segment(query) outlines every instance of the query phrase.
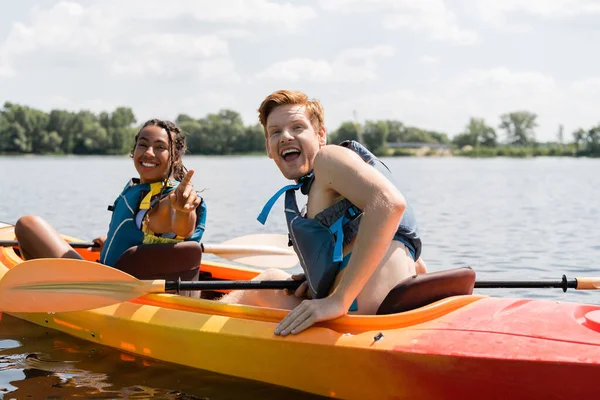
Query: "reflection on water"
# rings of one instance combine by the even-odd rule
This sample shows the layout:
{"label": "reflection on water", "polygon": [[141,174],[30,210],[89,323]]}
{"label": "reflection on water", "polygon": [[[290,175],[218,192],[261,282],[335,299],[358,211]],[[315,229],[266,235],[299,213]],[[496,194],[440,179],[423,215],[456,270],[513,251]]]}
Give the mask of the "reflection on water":
{"label": "reflection on water", "polygon": [[203,399],[291,399],[320,398],[291,390],[156,361],[138,357],[74,338],[52,330],[23,321],[4,314],[0,322],[0,399],[66,399],[70,398],[89,399],[176,399],[180,400]]}
{"label": "reflection on water", "polygon": [[[467,265],[474,267],[479,279],[559,279],[565,273],[569,278],[600,275],[600,201],[600,160],[567,158],[509,159],[471,159],[451,158],[431,159],[395,158],[386,160],[403,193],[411,202],[418,218],[424,243],[423,256],[432,271]],[[44,398],[39,395],[102,399],[107,398],[212,398],[307,398],[295,392],[247,382],[176,366],[142,360],[6,317],[0,323],[0,392],[7,398]],[[14,223],[19,216],[33,213],[44,217],[61,232],[87,240],[105,234],[111,214],[106,209],[136,171],[128,157],[0,157],[0,171],[11,171],[0,175],[0,221]],[[266,200],[281,187],[288,184],[268,157],[207,157],[187,156],[183,162],[195,170],[194,183],[207,201],[208,217],[204,243],[216,243],[239,236],[257,233],[282,233],[286,232],[282,199],[276,204],[265,227],[256,222],[256,218]],[[600,292],[569,291],[565,294],[559,289],[490,289],[479,293],[501,296],[536,297],[600,304]]]}

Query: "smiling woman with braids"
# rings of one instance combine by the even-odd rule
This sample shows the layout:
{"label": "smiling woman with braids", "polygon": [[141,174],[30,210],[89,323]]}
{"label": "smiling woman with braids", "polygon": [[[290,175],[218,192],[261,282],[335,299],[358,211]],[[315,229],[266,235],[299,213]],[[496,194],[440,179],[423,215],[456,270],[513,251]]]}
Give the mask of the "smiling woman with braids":
{"label": "smiling woman with braids", "polygon": [[[135,137],[135,143],[130,155],[139,176],[130,180],[109,210],[113,212],[107,236],[93,240],[101,246],[100,262],[113,267],[121,255],[130,248],[144,244],[174,243],[182,241],[200,241],[205,228],[206,210],[203,199],[194,191],[191,181],[194,171],[188,170],[183,166],[182,157],[186,149],[185,139],[180,128],[172,122],[153,119],[146,122]],[[21,218],[16,223],[15,230],[22,256],[26,259],[39,258],[82,258],[58,233],[55,229],[40,217],[28,215]]]}

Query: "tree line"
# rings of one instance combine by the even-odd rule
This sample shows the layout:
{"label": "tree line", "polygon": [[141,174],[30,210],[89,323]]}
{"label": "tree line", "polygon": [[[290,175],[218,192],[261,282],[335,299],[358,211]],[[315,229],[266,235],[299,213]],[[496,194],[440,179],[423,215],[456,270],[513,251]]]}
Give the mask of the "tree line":
{"label": "tree line", "polygon": [[600,156],[600,124],[587,129],[579,128],[571,133],[571,140],[566,139],[563,124],[559,125],[555,140],[547,143],[540,143],[536,140],[535,129],[538,125],[536,114],[526,111],[518,111],[501,115],[498,128],[504,135],[503,143],[500,142],[496,129],[486,124],[484,120],[479,118],[471,118],[464,131],[453,138],[452,143],[459,148],[469,147],[473,149],[482,148],[485,152],[501,146],[505,147],[509,146],[518,149],[529,149],[535,155],[551,155]]}
{"label": "tree line", "polygon": [[[398,121],[368,121],[361,127],[358,123],[350,122],[344,122],[331,136],[333,142],[338,142],[345,139],[357,140],[362,133],[362,141],[377,154],[392,154],[389,148],[392,143],[412,143],[452,145],[456,154],[470,156],[525,156],[529,155],[580,156],[600,156],[600,125],[586,129],[580,128],[572,132],[570,141],[565,136],[564,127],[560,125],[557,132],[556,140],[544,143],[538,142],[534,131],[537,126],[537,114],[526,111],[517,111],[509,113],[502,114],[497,128],[490,126],[481,118],[471,118],[462,132],[454,136],[450,141],[445,133],[425,130],[405,125]],[[409,155],[405,151],[399,150],[396,154]]]}
{"label": "tree line", "polygon": [[[48,113],[29,107],[6,102],[0,113],[0,153],[9,154],[52,154],[113,155],[130,153],[134,144],[134,138],[139,128],[136,124],[137,120],[131,108],[119,107],[111,112],[102,112],[97,115],[88,111],[73,112],[64,110],[53,110]],[[210,114],[203,118],[196,119],[183,114],[178,116],[175,121],[183,130],[190,154],[239,154],[263,151],[265,147],[263,130],[259,124],[245,126],[240,115],[235,111],[223,110],[215,114]]]}
{"label": "tree line", "polygon": [[[556,141],[549,143],[537,143],[535,133],[537,115],[526,111],[518,111],[501,115],[499,123],[495,129],[480,118],[471,118],[464,130],[450,140],[446,134],[405,125],[401,121],[391,120],[367,121],[363,124],[350,121],[344,122],[335,130],[329,133],[328,143],[337,143],[349,139],[358,140],[378,155],[393,155],[392,144],[404,143],[436,144],[451,147],[460,155],[507,155],[527,153],[532,149],[534,155],[559,155],[600,156],[600,125],[586,129],[581,128],[571,134],[572,141],[565,139],[562,124],[558,129]],[[31,107],[6,102],[0,112],[0,154],[88,154],[109,155],[126,154],[132,149],[134,137],[138,129],[136,117],[130,107],[117,107],[114,111],[95,114],[89,111],[52,110],[48,113]],[[182,113],[175,120],[185,133],[189,154],[216,155],[240,154],[264,152],[264,133],[260,124],[245,125],[239,113],[225,109],[198,119]],[[398,149],[396,154],[407,155]],[[504,133],[502,139],[498,132]]]}

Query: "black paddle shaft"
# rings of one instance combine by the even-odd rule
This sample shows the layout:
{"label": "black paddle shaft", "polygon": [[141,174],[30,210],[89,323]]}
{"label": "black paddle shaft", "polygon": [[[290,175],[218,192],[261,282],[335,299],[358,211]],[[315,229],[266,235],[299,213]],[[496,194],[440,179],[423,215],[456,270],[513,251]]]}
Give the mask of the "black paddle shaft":
{"label": "black paddle shaft", "polygon": [[[73,248],[80,248],[99,247],[99,244],[92,242],[69,242],[68,244]],[[18,241],[14,240],[0,240],[0,247],[14,247],[18,246]]]}
{"label": "black paddle shaft", "polygon": [[475,288],[561,288],[565,293],[569,287],[570,288],[577,289],[577,279],[567,279],[564,274],[561,281],[552,280],[544,281],[477,281],[475,284]]}
{"label": "black paddle shaft", "polygon": [[[225,281],[221,280],[207,281],[182,281],[167,281],[165,284],[165,291],[198,290],[248,290],[271,289],[288,289],[295,290],[303,281],[290,280],[242,281]],[[566,292],[568,288],[577,288],[577,279],[567,279],[564,274],[562,280],[534,281],[477,281],[474,288],[559,288]]]}
{"label": "black paddle shaft", "polygon": [[217,280],[213,281],[167,281],[165,284],[165,291],[173,290],[178,292],[184,290],[246,290],[269,289],[296,289],[304,281],[288,280],[256,281],[222,281]]}

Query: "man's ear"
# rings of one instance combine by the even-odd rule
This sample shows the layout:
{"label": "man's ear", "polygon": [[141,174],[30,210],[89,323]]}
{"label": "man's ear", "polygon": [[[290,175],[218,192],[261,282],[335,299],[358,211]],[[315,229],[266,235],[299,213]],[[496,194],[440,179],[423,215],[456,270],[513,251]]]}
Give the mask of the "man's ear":
{"label": "man's ear", "polygon": [[327,139],[327,132],[325,127],[323,126],[319,128],[318,134],[319,140],[319,144],[321,147],[326,145]]}

